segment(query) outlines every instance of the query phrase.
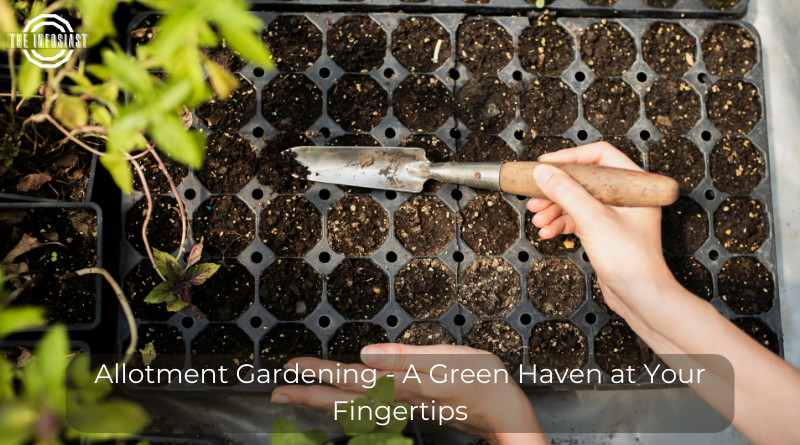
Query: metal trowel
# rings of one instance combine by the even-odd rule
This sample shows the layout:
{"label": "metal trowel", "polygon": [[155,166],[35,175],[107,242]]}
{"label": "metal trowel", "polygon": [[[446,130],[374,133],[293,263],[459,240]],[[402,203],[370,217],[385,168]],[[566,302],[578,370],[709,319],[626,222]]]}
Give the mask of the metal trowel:
{"label": "metal trowel", "polygon": [[[433,163],[427,160],[424,148],[382,147],[302,146],[291,149],[299,163],[308,168],[310,181],[406,192],[421,192],[426,180],[435,180],[536,198],[546,198],[531,175],[538,162],[475,163]],[[634,207],[665,206],[674,203],[678,197],[678,183],[669,177],[651,173],[586,164],[570,163],[546,163],[561,169],[570,175],[600,201],[608,205]]]}

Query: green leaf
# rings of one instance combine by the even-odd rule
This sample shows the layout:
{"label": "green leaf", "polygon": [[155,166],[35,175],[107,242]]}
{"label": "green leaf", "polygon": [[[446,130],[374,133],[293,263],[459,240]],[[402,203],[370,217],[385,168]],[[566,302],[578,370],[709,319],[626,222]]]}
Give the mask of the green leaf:
{"label": "green leaf", "polygon": [[[154,85],[153,78],[138,61],[122,52],[118,51],[106,50],[103,54],[104,69],[107,70],[107,75],[117,83],[122,89],[132,93],[145,95],[152,92]],[[92,66],[86,69],[93,70]]]}
{"label": "green leaf", "polygon": [[343,409],[357,414],[352,418],[346,417],[341,417],[338,421],[342,424],[344,433],[350,435],[370,433],[376,429],[377,423],[375,419],[370,419],[369,416],[358,417],[359,407],[365,406],[373,410],[376,406],[364,398],[358,398],[351,402],[343,405]]}
{"label": "green leaf", "polygon": [[105,37],[110,36],[112,37],[116,35],[113,16],[117,6],[117,1],[99,0],[76,0],[76,10],[81,12],[81,28],[80,32],[88,34],[88,46],[93,46],[101,42]]}
{"label": "green leaf", "polygon": [[30,62],[27,58],[22,58],[21,65],[18,74],[18,83],[21,96],[26,99],[30,98],[38,92],[42,79],[42,69]]}
{"label": "green leaf", "polygon": [[270,435],[272,445],[320,445],[325,443],[328,439],[326,434],[320,430],[315,430],[303,432],[288,421],[283,419],[277,419],[273,424]]}
{"label": "green leaf", "polygon": [[395,378],[391,375],[385,375],[380,377],[372,388],[365,389],[365,397],[384,404],[390,404],[394,402],[395,394]]}
{"label": "green leaf", "polygon": [[0,358],[0,400],[7,401],[13,399],[15,395],[13,384],[13,367],[12,363],[4,358]]}
{"label": "green leaf", "polygon": [[219,269],[220,265],[215,264],[211,263],[206,263],[202,264],[199,264],[191,268],[187,271],[187,275],[189,283],[193,285],[198,285],[202,284],[215,273]]}
{"label": "green leaf", "polygon": [[26,329],[44,325],[45,321],[43,315],[43,310],[40,308],[27,307],[23,308],[7,308],[0,311],[0,339],[14,332]]}
{"label": "green leaf", "polygon": [[185,276],[176,259],[168,253],[152,248],[156,269],[169,281],[174,285],[184,280]]}
{"label": "green leaf", "polygon": [[142,429],[149,421],[149,417],[144,409],[135,403],[124,401],[116,401],[94,404],[81,404],[77,398],[80,394],[71,392],[69,398],[66,418],[69,425],[80,432],[91,433],[100,433],[118,435],[135,433]]}
{"label": "green leaf", "polygon": [[4,41],[6,38],[5,33],[16,33],[18,30],[18,25],[13,10],[7,0],[0,0],[0,33],[4,33]]}
{"label": "green leaf", "polygon": [[[399,419],[392,417],[387,424],[382,427],[383,431],[391,433],[399,433],[403,431],[408,423],[408,419]],[[400,406],[405,406],[405,412],[409,412],[410,406],[406,403],[400,402],[395,403],[389,403],[390,413],[394,413],[395,407]]]}
{"label": "green leaf", "polygon": [[123,193],[129,194],[132,192],[133,184],[133,176],[127,160],[122,152],[117,149],[109,147],[105,156],[98,157],[100,161],[110,174],[114,180],[114,181]]}
{"label": "green leaf", "polygon": [[167,310],[171,312],[177,312],[181,310],[187,306],[188,304],[189,303],[179,298],[177,298],[171,302],[168,302],[166,306]]}
{"label": "green leaf", "polygon": [[142,360],[145,366],[149,366],[155,359],[157,354],[154,345],[155,340],[147,343],[145,347],[140,351],[142,356]]}
{"label": "green leaf", "polygon": [[241,54],[246,59],[254,62],[262,67],[266,70],[271,71],[275,69],[273,61],[269,51],[262,41],[256,36],[255,32],[244,28],[240,26],[228,26],[227,24],[220,27],[221,31],[227,42],[233,49]]}
{"label": "green leaf", "polygon": [[369,434],[365,434],[354,436],[348,443],[348,445],[413,445],[414,443],[413,439],[404,437],[398,433],[373,433]]}
{"label": "green leaf", "polygon": [[234,76],[223,68],[207,58],[204,63],[206,70],[208,73],[212,88],[213,88],[215,93],[220,99],[227,99],[233,91],[235,91],[239,83],[235,76]]}
{"label": "green leaf", "polygon": [[187,259],[187,267],[191,268],[194,265],[198,263],[201,258],[203,246],[202,242],[201,242],[192,247]]}
{"label": "green leaf", "polygon": [[88,121],[88,114],[86,108],[86,104],[81,100],[75,97],[66,95],[61,95],[56,102],[53,109],[53,114],[63,125],[69,129],[73,129],[85,126]]}
{"label": "green leaf", "polygon": [[111,115],[107,108],[99,104],[94,103],[90,105],[90,108],[92,120],[98,124],[107,128],[111,125],[112,119]]}
{"label": "green leaf", "polygon": [[545,4],[545,0],[536,0],[536,5],[534,5],[538,8],[544,8]]}
{"label": "green leaf", "polygon": [[145,297],[144,302],[153,304],[162,303],[170,300],[174,298],[177,298],[177,294],[172,290],[173,283],[168,281],[164,281],[159,284]]}
{"label": "green leaf", "polygon": [[67,357],[69,351],[68,340],[65,328],[61,325],[55,325],[51,330],[46,333],[37,348],[35,354],[38,360],[26,366],[26,370],[32,368],[36,364],[43,379],[43,386],[49,399],[53,401],[53,408],[63,408],[63,403],[65,395],[66,370],[68,362]]}
{"label": "green leaf", "polygon": [[0,407],[0,436],[4,445],[21,445],[30,442],[33,438],[35,424],[38,418],[38,414],[35,407],[20,401],[3,403]]}
{"label": "green leaf", "polygon": [[195,130],[185,130],[183,124],[177,116],[173,115],[163,116],[163,119],[152,122],[151,127],[148,133],[156,143],[160,151],[164,152],[170,158],[199,170],[202,166],[205,156],[205,141],[202,135]]}

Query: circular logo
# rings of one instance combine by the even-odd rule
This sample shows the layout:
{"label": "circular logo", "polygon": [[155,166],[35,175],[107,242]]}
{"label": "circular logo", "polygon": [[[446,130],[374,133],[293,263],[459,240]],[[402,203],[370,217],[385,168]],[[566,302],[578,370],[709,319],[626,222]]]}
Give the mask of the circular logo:
{"label": "circular logo", "polygon": [[[70,58],[74,51],[76,39],[80,41],[80,36],[75,34],[69,22],[55,14],[41,14],[27,23],[22,33],[29,33],[34,36],[34,49],[21,49],[30,62],[42,68],[55,68],[63,64]],[[55,53],[55,55],[47,56],[41,54],[37,49],[47,49],[47,53]]]}

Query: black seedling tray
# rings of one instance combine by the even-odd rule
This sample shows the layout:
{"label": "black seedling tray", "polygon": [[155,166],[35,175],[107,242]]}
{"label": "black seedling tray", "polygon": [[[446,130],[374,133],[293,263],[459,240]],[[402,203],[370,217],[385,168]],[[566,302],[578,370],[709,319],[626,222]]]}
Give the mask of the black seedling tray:
{"label": "black seedling tray", "polygon": [[[582,248],[566,256],[581,272],[585,285],[583,301],[576,311],[562,319],[547,318],[534,308],[527,295],[527,275],[535,264],[547,257],[535,249],[525,234],[525,200],[505,193],[502,198],[516,211],[520,228],[518,240],[500,257],[512,266],[519,277],[522,290],[521,301],[503,318],[520,336],[524,345],[522,362],[530,368],[528,345],[531,329],[539,323],[548,320],[566,321],[577,327],[586,339],[587,359],[582,369],[600,369],[594,356],[594,338],[609,321],[620,318],[610,316],[592,299],[590,278],[593,270]],[[692,256],[711,272],[714,282],[712,303],[727,319],[742,318],[731,311],[719,297],[717,275],[722,267],[733,256],[714,236],[714,212],[729,195],[714,188],[709,169],[709,154],[723,136],[707,119],[705,95],[720,78],[708,72],[702,57],[701,39],[707,27],[716,22],[701,20],[676,20],[696,41],[695,65],[682,77],[701,99],[701,118],[686,137],[697,144],[705,160],[705,177],[689,196],[702,207],[708,216],[710,236]],[[394,212],[414,194],[372,191],[369,195],[387,211],[389,223],[389,237],[370,257],[389,277],[390,302],[370,321],[359,320],[354,323],[371,322],[383,327],[393,342],[415,321],[436,321],[446,328],[459,344],[479,318],[462,305],[454,304],[438,319],[415,320],[396,303],[394,284],[397,273],[416,256],[401,245],[394,233]],[[259,367],[259,342],[272,327],[289,322],[278,321],[259,302],[259,278],[263,270],[276,260],[275,255],[261,240],[258,230],[261,210],[274,194],[254,178],[236,195],[254,211],[256,239],[235,258],[252,274],[254,285],[253,305],[234,323],[253,340],[255,365]],[[432,74],[452,93],[467,84],[470,75],[466,67],[456,62],[456,35],[460,20],[469,18],[461,14],[421,14],[377,13],[370,15],[387,33],[387,52],[382,66],[368,74],[388,91],[390,105],[393,90],[410,73],[391,54],[391,36],[399,21],[409,17],[432,17],[450,33],[449,58]],[[769,235],[761,247],[751,255],[768,268],[775,282],[776,264],[763,81],[763,66],[759,54],[756,64],[743,78],[757,87],[762,109],[761,120],[746,137],[763,155],[765,175],[749,196],[764,204]],[[601,133],[589,124],[584,114],[582,95],[597,78],[581,58],[578,43],[583,30],[600,19],[559,18],[558,22],[574,40],[574,62],[559,76],[578,96],[578,118],[562,136],[579,145],[601,140]],[[662,135],[645,116],[644,94],[659,76],[642,60],[641,39],[648,26],[657,20],[637,19],[613,19],[633,36],[637,53],[635,63],[622,77],[640,97],[640,116],[627,135],[641,152],[648,153],[648,144],[661,140]],[[296,13],[306,17],[322,31],[324,48],[321,57],[305,72],[323,93],[323,115],[309,128],[317,145],[345,133],[326,113],[327,96],[332,84],[345,73],[328,56],[325,40],[328,27],[347,13]],[[464,270],[479,256],[462,240],[456,214],[476,198],[477,192],[465,186],[445,185],[434,194],[453,212],[456,229],[454,238],[436,257],[447,266],[458,281],[459,269]],[[333,250],[327,241],[328,206],[346,195],[338,186],[318,183],[303,194],[322,214],[322,240],[303,258],[323,277],[332,273],[345,257]],[[330,339],[346,321],[327,300],[327,281],[323,278],[322,303],[301,322],[318,336],[326,358]],[[498,77],[513,89],[535,77],[523,69],[517,51],[519,33],[530,24],[527,17],[491,17],[499,22],[513,38],[515,55]],[[252,63],[240,71],[258,90],[258,115],[240,129],[239,133],[247,135],[262,131],[271,138],[278,133],[261,114],[261,90],[279,73],[269,73],[257,78]],[[189,366],[193,339],[212,322],[187,307],[170,318],[167,324],[181,330]],[[599,385],[561,385],[522,384],[526,390],[547,389],[612,389],[673,387],[682,385],[645,382],[646,372],[633,384],[612,384],[609,374],[600,370],[604,382]],[[384,146],[400,146],[401,139],[413,134],[396,119],[390,106],[386,118],[369,133]],[[177,188],[190,216],[212,195],[191,172]],[[471,136],[469,129],[460,120],[450,117],[447,123],[434,132],[450,149],[455,149],[457,139],[465,143]],[[515,119],[499,134],[518,155],[525,149],[514,134],[528,133],[529,127],[521,118],[518,105]],[[783,354],[779,298],[776,284],[772,307],[768,312],[752,317],[765,323],[781,340],[779,354]],[[125,279],[138,263],[148,260],[135,251],[123,234],[120,276]],[[207,387],[209,390],[262,391],[273,387],[262,385],[239,385],[232,388]],[[141,193],[123,197],[123,222],[134,203],[142,198]],[[117,350],[122,352],[128,332],[124,319],[120,318]],[[760,55],[760,41],[755,28],[744,22],[728,22],[746,29],[756,43]],[[281,13],[258,12],[266,26]],[[144,12],[135,18],[128,28],[133,29],[148,15]],[[174,384],[167,389],[181,391],[197,390]],[[265,144],[253,137],[251,142],[260,148]],[[650,136],[648,141],[641,139],[647,131]],[[189,244],[196,243],[190,231]],[[661,363],[654,355],[651,364]],[[330,75],[321,78],[321,69]],[[137,320],[141,327],[149,321]]]}
{"label": "black seedling tray", "polygon": [[[18,201],[52,203],[67,203],[70,201],[64,201],[47,198],[43,198],[21,194],[9,193],[4,193],[0,192],[0,202],[7,201]],[[97,155],[92,155],[91,164],[89,175],[90,175],[87,185],[86,195],[84,202],[88,203],[92,201],[98,159]]]}

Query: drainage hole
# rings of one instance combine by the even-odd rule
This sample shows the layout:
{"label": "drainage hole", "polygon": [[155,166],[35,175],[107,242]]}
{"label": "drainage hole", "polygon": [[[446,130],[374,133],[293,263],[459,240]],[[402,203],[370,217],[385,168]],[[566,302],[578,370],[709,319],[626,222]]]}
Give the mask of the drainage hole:
{"label": "drainage hole", "polygon": [[252,195],[253,199],[259,200],[263,198],[264,194],[262,190],[260,189],[255,189],[251,192],[251,197]]}
{"label": "drainage hole", "polygon": [[719,259],[719,252],[715,250],[711,250],[710,252],[709,250],[709,258],[713,261],[717,261],[715,260]]}
{"label": "drainage hole", "polygon": [[263,77],[264,73],[265,75],[265,70],[262,68],[259,67],[255,68],[253,72],[254,76],[259,77]]}
{"label": "drainage hole", "polygon": [[581,131],[578,131],[577,136],[579,140],[584,141],[588,139],[588,135],[587,131],[583,130],[579,130]]}
{"label": "drainage hole", "polygon": [[331,258],[329,253],[325,252],[321,252],[318,257],[320,262],[324,263],[328,263],[329,262]]}
{"label": "drainage hole", "polygon": [[451,79],[455,80],[459,79],[460,75],[459,71],[457,69],[453,68],[452,68],[448,71],[448,75]]}
{"label": "drainage hole", "polygon": [[256,316],[250,319],[250,325],[254,328],[256,328],[261,327],[262,323],[262,319],[259,317]]}
{"label": "drainage hole", "polygon": [[259,252],[254,252],[251,256],[251,261],[254,263],[260,263],[263,259],[263,255]]}
{"label": "drainage hole", "polygon": [[466,322],[466,318],[461,314],[457,314],[454,318],[454,323],[458,326],[463,326]]}
{"label": "drainage hole", "polygon": [[462,262],[464,259],[464,254],[461,252],[454,252],[453,257],[456,262]]}
{"label": "drainage hole", "polygon": [[396,133],[394,129],[392,128],[387,128],[384,133],[387,138],[394,138],[396,135]]}
{"label": "drainage hole", "polygon": [[187,329],[191,328],[193,326],[194,322],[193,318],[191,317],[184,317],[181,322],[182,326]]}
{"label": "drainage hole", "polygon": [[386,260],[392,263],[397,261],[398,257],[396,253],[391,251],[386,254]]}
{"label": "drainage hole", "polygon": [[514,135],[515,139],[520,140],[522,140],[524,137],[524,132],[521,130],[516,130],[514,133]]}
{"label": "drainage hole", "polygon": [[640,133],[640,138],[644,141],[645,141],[649,140],[651,136],[649,131],[647,130],[642,130]]}
{"label": "drainage hole", "polygon": [[584,252],[583,254],[582,252],[582,257],[584,261],[589,262],[590,262],[590,260],[587,254]]}
{"label": "drainage hole", "polygon": [[184,193],[185,198],[191,200],[195,198],[196,196],[196,194],[195,190],[191,189],[187,189]]}
{"label": "drainage hole", "polygon": [[709,141],[712,139],[712,135],[711,132],[707,131],[703,131],[701,134],[701,138],[705,141]]}
{"label": "drainage hole", "polygon": [[392,78],[394,75],[395,74],[393,69],[390,68],[386,68],[383,73],[385,78]]}
{"label": "drainage hole", "polygon": [[512,78],[517,81],[521,81],[523,77],[522,72],[517,70],[518,71],[514,71],[512,75]]}
{"label": "drainage hole", "polygon": [[396,191],[390,190],[388,191],[386,191],[385,195],[387,199],[392,200],[396,199],[397,195]]}
{"label": "drainage hole", "polygon": [[330,318],[327,316],[321,316],[318,321],[319,326],[325,328],[327,328],[329,325],[330,327]]}
{"label": "drainage hole", "polygon": [[589,324],[594,324],[597,320],[597,316],[593,313],[587,313],[585,317],[585,321]]}
{"label": "drainage hole", "polygon": [[528,197],[520,195],[516,195],[516,198],[521,201],[523,201],[529,199]]}
{"label": "drainage hole", "polygon": [[709,79],[707,74],[705,73],[702,73],[698,74],[698,81],[705,84],[709,83]]}
{"label": "drainage hole", "polygon": [[260,127],[255,127],[252,132],[253,136],[257,138],[259,138],[263,137],[264,133],[264,130]]}
{"label": "drainage hole", "polygon": [[329,190],[327,189],[322,189],[321,191],[320,189],[319,195],[320,199],[325,200],[331,199],[330,198],[331,195]]}
{"label": "drainage hole", "polygon": [[386,321],[388,326],[393,327],[397,326],[399,322],[399,321],[398,317],[394,315],[391,315],[387,317]]}
{"label": "drainage hole", "polygon": [[321,78],[327,78],[329,77],[331,73],[329,69],[329,68],[324,67],[319,70],[319,74]]}
{"label": "drainage hole", "polygon": [[530,314],[525,313],[520,316],[520,322],[524,325],[528,325],[532,322],[532,318]]}
{"label": "drainage hole", "polygon": [[452,137],[455,139],[460,139],[461,137],[461,133],[459,129],[457,128],[452,128],[449,133],[451,137]]}
{"label": "drainage hole", "polygon": [[530,257],[528,253],[524,251],[520,251],[518,255],[518,260],[522,262],[526,262],[528,261]]}
{"label": "drainage hole", "polygon": [[707,200],[713,200],[715,197],[715,192],[712,190],[707,190],[704,195]]}
{"label": "drainage hole", "polygon": [[330,137],[331,133],[329,129],[325,127],[324,127],[319,130],[319,131],[322,135],[325,139],[326,138]]}
{"label": "drainage hole", "polygon": [[455,189],[451,191],[451,197],[456,200],[460,200],[462,197],[462,192],[459,190]]}
{"label": "drainage hole", "polygon": [[585,73],[581,72],[576,72],[574,76],[575,80],[579,82],[582,82],[586,80],[586,76]]}
{"label": "drainage hole", "polygon": [[646,82],[648,78],[647,74],[643,72],[641,72],[637,74],[637,80],[640,82]]}

